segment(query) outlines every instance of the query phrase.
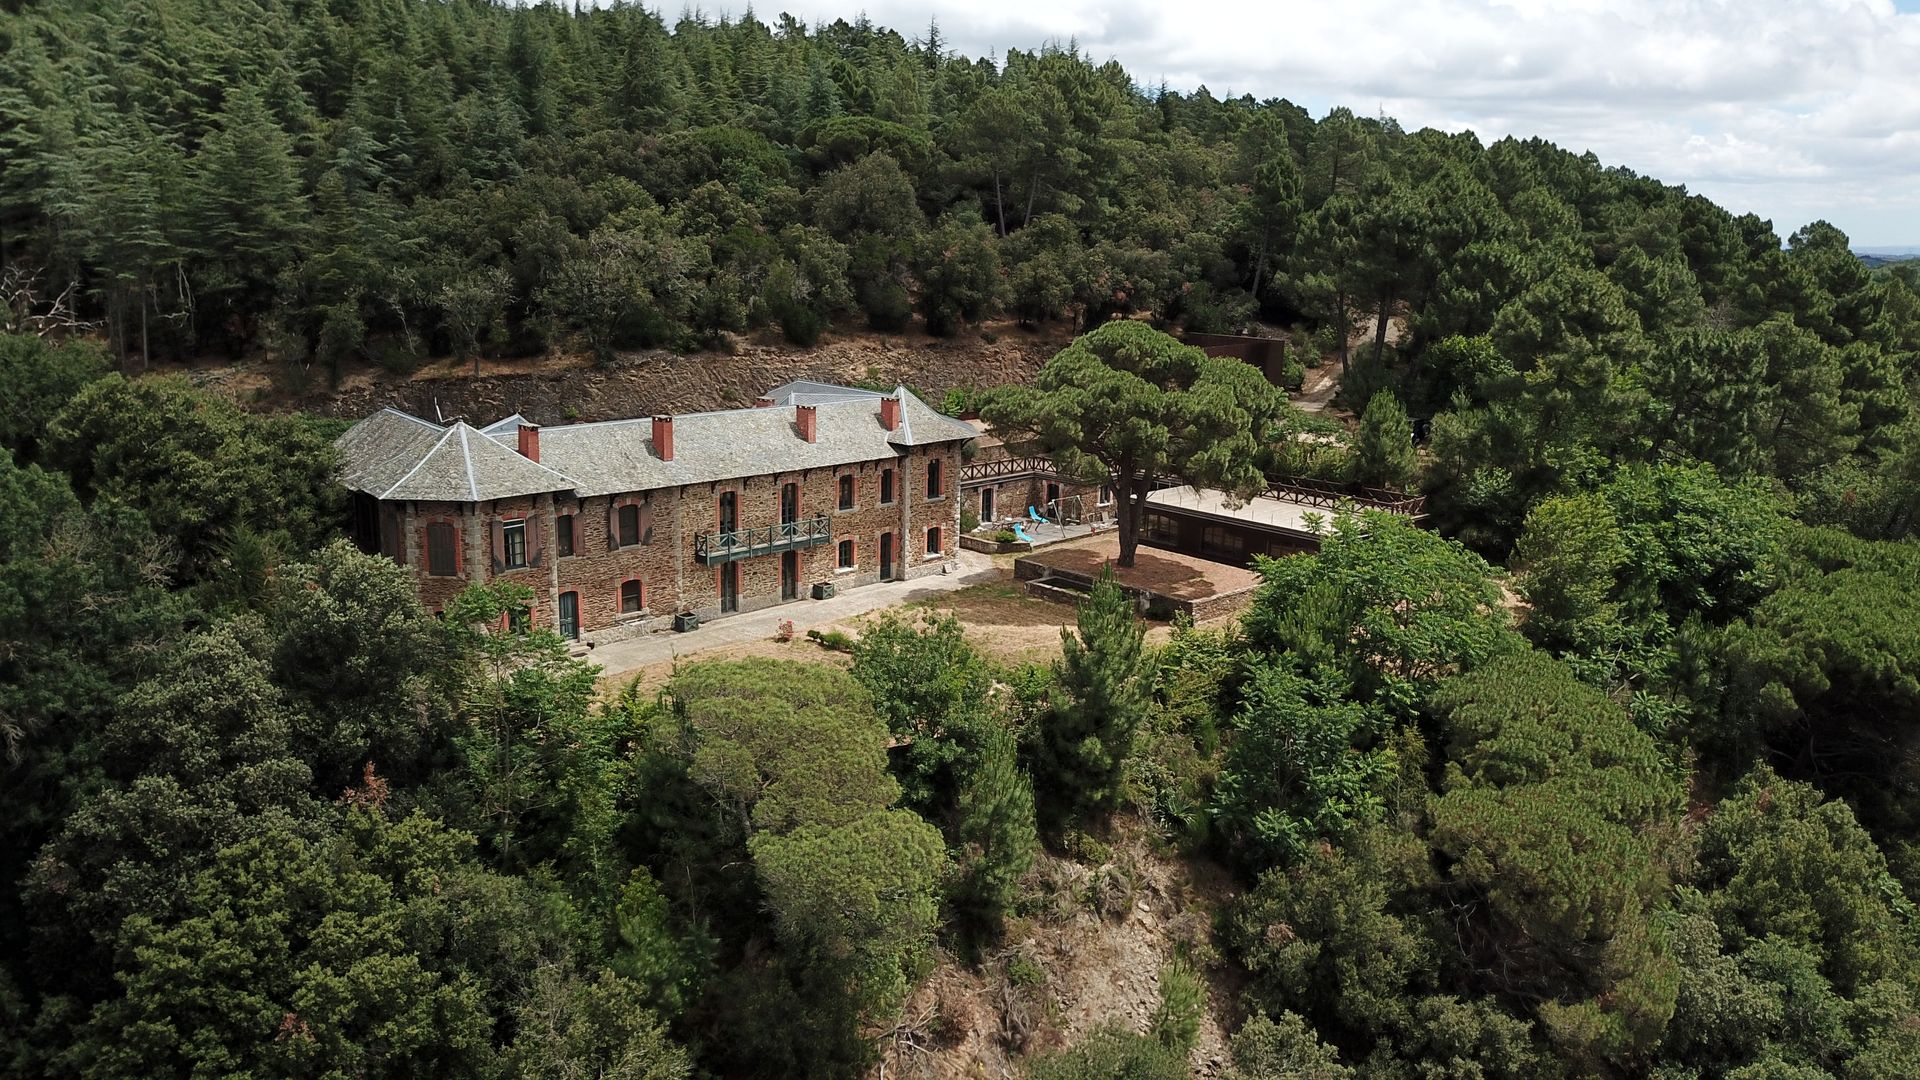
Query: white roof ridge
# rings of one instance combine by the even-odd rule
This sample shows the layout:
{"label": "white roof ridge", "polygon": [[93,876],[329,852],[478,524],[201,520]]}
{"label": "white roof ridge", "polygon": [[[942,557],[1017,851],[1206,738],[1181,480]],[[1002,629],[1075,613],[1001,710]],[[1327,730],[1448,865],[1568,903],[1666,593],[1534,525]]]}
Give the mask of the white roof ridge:
{"label": "white roof ridge", "polygon": [[378,498],[383,500],[387,498],[422,468],[425,464],[453,433],[454,428],[444,428],[441,437],[425,454],[423,454],[410,470],[393,483]]}
{"label": "white roof ridge", "polygon": [[474,473],[471,447],[467,438],[467,431],[472,429],[463,422],[458,422],[455,429],[460,432],[463,461],[467,478],[471,500],[476,503],[480,501],[477,482]]}

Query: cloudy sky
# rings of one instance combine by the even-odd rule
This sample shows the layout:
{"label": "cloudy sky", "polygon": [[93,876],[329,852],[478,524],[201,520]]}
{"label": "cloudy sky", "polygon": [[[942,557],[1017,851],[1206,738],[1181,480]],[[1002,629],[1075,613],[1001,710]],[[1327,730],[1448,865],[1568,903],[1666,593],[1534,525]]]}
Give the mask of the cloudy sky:
{"label": "cloudy sky", "polygon": [[755,11],[766,20],[782,9],[810,22],[866,13],[876,22],[915,37],[936,17],[954,49],[973,56],[1073,39],[1097,61],[1115,57],[1142,83],[1289,98],[1321,116],[1333,104],[1396,117],[1406,128],[1473,129],[1486,143],[1505,134],[1536,135],[1706,195],[1734,210],[1769,217],[1783,238],[1800,224],[1822,217],[1845,229],[1857,247],[1920,245],[1920,0],[1337,0],[1312,4],[1286,0],[947,0],[760,0]]}

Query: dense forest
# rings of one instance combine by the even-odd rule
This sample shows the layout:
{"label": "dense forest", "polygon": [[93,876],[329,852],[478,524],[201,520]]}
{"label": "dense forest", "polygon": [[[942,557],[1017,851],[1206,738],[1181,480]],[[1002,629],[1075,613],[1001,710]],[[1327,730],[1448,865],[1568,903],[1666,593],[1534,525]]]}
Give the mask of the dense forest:
{"label": "dense forest", "polygon": [[[455,0],[11,0],[0,25],[0,721],[0,1075],[24,1077],[858,1076],[889,1040],[943,1037],[900,1007],[938,961],[1000,972],[1010,1008],[1037,1011],[1031,962],[1002,948],[1028,925],[1129,895],[1115,822],[1150,830],[1170,853],[1224,864],[1239,885],[1216,927],[1159,976],[1160,1005],[1143,1032],[1115,1027],[1065,1050],[1007,1044],[1036,1078],[1184,1077],[1208,986],[1226,987],[1237,1080],[1531,1080],[1565,1076],[1716,1080],[1899,1079],[1920,1067],[1920,263],[1868,270],[1824,222],[1792,232],[1544,142],[1403,131],[1390,120],[1145,87],[1067,47],[979,60],[862,21],[821,26]],[[1123,436],[1226,473],[1320,470],[1427,494],[1433,531],[1375,514],[1334,515],[1320,553],[1261,564],[1265,584],[1243,621],[1150,644],[1117,586],[1096,587],[1051,665],[1002,666],[949,618],[882,618],[836,662],[687,663],[660,692],[607,694],[552,633],[502,631],[514,589],[477,586],[440,620],[420,608],[405,571],[344,544],[327,423],[251,412],[145,367],[221,351],[320,381],[357,362],[405,370],[432,356],[709,347],[761,326],[805,344],[838,325],[954,335],[1001,316],[1092,330],[1027,388],[986,389],[976,404],[1009,427],[1079,433],[1088,461],[1115,449],[1073,418],[1095,384],[1142,396]],[[1229,330],[1284,326],[1302,361],[1340,363],[1358,431],[1303,461],[1296,414],[1132,373],[1199,369],[1195,354],[1147,328]],[[1048,895],[1040,852],[1086,864],[1086,890]],[[1349,351],[1347,327],[1385,314],[1408,326]]]}

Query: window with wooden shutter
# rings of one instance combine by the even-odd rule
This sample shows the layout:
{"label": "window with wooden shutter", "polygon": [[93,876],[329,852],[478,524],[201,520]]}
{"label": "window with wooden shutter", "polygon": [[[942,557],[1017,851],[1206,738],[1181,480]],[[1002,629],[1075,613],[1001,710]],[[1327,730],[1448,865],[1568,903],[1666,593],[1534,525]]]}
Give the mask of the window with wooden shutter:
{"label": "window with wooden shutter", "polygon": [[617,516],[618,536],[618,546],[625,547],[637,545],[642,542],[641,515],[641,507],[634,504],[620,506]]}
{"label": "window with wooden shutter", "polygon": [[451,524],[444,522],[433,522],[426,528],[428,571],[431,576],[457,576],[456,549],[456,531]]}
{"label": "window with wooden shutter", "polygon": [[569,557],[575,555],[575,532],[576,520],[575,515],[567,514],[556,517],[556,535],[557,557]]}
{"label": "window with wooden shutter", "polygon": [[527,520],[523,518],[501,521],[499,527],[500,531],[498,553],[502,569],[525,569],[529,564],[530,553]]}
{"label": "window with wooden shutter", "polygon": [[839,476],[839,495],[838,510],[850,510],[854,508],[855,502],[855,479],[851,474]]}
{"label": "window with wooden shutter", "polygon": [[885,505],[891,505],[894,501],[894,471],[891,467],[882,470],[880,482],[880,504]]}

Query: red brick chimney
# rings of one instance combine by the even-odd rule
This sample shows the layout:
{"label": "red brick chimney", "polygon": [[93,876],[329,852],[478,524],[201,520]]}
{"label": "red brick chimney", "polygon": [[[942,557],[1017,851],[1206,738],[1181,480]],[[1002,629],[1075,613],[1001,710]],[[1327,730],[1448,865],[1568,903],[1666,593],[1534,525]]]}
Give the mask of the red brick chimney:
{"label": "red brick chimney", "polygon": [[796,421],[802,436],[807,442],[812,443],[816,442],[817,422],[817,416],[816,405],[796,405]]}
{"label": "red brick chimney", "polygon": [[669,415],[654,415],[652,419],[652,437],[653,449],[662,461],[672,461],[674,456],[673,449],[673,417]]}
{"label": "red brick chimney", "polygon": [[900,423],[902,402],[898,396],[889,396],[881,398],[880,407],[880,416],[883,427],[890,432],[897,429]]}
{"label": "red brick chimney", "polygon": [[776,404],[775,400],[769,396],[762,396],[757,399],[755,403],[755,408],[762,408],[771,407]]}
{"label": "red brick chimney", "polygon": [[518,452],[523,456],[534,462],[540,462],[539,427],[535,424],[523,423],[518,426]]}

